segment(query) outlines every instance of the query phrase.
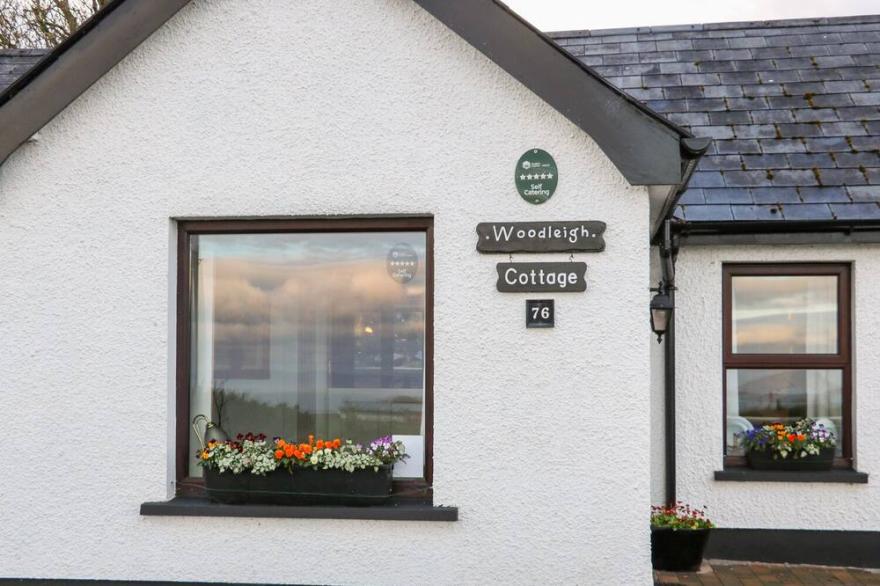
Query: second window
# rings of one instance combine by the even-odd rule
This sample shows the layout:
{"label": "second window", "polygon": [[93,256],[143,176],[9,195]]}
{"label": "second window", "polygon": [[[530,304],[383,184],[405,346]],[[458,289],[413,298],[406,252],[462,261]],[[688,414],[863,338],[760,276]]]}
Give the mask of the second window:
{"label": "second window", "polygon": [[850,266],[845,264],[727,264],[723,270],[724,322],[725,465],[744,464],[743,453],[738,445],[737,434],[774,422],[791,423],[799,419],[810,418],[822,424],[839,438],[837,450],[837,466],[849,466],[852,458],[851,419]]}

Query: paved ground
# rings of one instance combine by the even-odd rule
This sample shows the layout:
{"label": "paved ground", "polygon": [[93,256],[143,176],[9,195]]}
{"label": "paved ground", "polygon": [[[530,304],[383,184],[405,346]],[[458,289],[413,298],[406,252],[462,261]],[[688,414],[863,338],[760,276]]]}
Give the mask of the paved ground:
{"label": "paved ground", "polygon": [[880,571],[812,566],[740,563],[713,561],[705,563],[699,573],[677,573],[655,572],[655,584],[659,586],[666,585],[682,584],[704,586],[790,586],[813,585],[880,585]]}

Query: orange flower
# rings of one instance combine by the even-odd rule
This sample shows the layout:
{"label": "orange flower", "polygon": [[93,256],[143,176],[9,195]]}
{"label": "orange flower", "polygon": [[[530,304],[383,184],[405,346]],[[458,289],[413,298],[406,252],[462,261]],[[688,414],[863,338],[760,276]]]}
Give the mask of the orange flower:
{"label": "orange flower", "polygon": [[295,451],[295,449],[293,445],[287,444],[284,448],[284,454],[289,458],[293,456]]}
{"label": "orange flower", "polygon": [[276,445],[280,448],[284,448],[286,444],[285,440],[281,438],[280,438],[276,440]]}
{"label": "orange flower", "polygon": [[274,454],[276,460],[280,460],[284,455],[284,453],[283,451],[279,449],[280,450],[276,450]]}
{"label": "orange flower", "polygon": [[788,436],[787,437],[790,442],[794,442],[797,437],[795,434],[788,434]]}
{"label": "orange flower", "polygon": [[324,441],[319,439],[316,444],[316,449],[320,450],[324,448]]}
{"label": "orange flower", "polygon": [[806,438],[807,437],[803,434],[799,434],[798,433],[797,438],[800,441],[804,441]]}
{"label": "orange flower", "polygon": [[341,445],[341,440],[338,438],[337,438],[333,440],[333,448],[338,449]]}
{"label": "orange flower", "polygon": [[310,434],[308,437],[309,441],[309,444],[312,445],[314,444],[314,435]]}

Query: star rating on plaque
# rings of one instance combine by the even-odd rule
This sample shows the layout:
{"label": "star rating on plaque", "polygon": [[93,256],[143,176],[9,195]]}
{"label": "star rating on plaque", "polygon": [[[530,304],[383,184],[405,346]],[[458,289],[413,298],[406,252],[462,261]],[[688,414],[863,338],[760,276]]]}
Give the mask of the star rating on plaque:
{"label": "star rating on plaque", "polygon": [[552,180],[554,176],[553,173],[543,173],[539,174],[521,174],[519,179],[524,181],[527,180],[531,181],[532,180],[546,180],[550,179]]}
{"label": "star rating on plaque", "polygon": [[400,261],[390,261],[390,265],[393,267],[412,267],[416,266],[416,261],[398,260]]}

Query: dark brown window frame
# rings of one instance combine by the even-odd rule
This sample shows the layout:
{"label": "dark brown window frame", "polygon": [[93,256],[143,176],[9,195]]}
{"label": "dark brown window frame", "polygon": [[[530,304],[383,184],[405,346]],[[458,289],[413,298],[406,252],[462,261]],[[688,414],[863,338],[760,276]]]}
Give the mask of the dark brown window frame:
{"label": "dark brown window frame", "polygon": [[[850,263],[725,263],[722,269],[723,355],[722,374],[723,396],[723,444],[725,468],[746,465],[745,456],[727,456],[727,369],[833,369],[842,371],[843,431],[841,439],[842,456],[835,459],[834,468],[852,468],[854,443],[852,429],[852,269]],[[736,354],[732,352],[732,279],[736,276],[838,276],[838,346],[836,354]]]}
{"label": "dark brown window frame", "polygon": [[433,330],[434,312],[434,236],[433,215],[412,216],[373,216],[273,219],[178,220],[176,340],[176,445],[175,453],[176,494],[183,496],[203,496],[205,493],[203,479],[187,475],[189,458],[195,453],[189,444],[189,408],[191,356],[190,351],[192,285],[191,278],[190,238],[195,235],[215,234],[349,232],[367,232],[424,231],[426,238],[425,360],[425,396],[423,405],[425,424],[425,449],[423,478],[394,481],[393,487],[396,500],[411,500],[430,502],[432,497],[433,465],[433,432],[434,398],[433,394],[434,354]]}

